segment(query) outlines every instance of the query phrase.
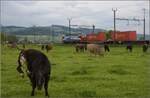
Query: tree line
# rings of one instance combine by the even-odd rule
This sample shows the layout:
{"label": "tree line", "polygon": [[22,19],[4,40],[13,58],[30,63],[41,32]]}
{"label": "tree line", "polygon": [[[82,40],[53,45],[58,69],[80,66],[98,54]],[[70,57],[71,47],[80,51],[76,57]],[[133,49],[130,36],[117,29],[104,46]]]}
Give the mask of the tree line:
{"label": "tree line", "polygon": [[10,35],[3,32],[0,32],[1,38],[1,43],[8,42],[17,42],[18,40],[18,38],[14,35]]}

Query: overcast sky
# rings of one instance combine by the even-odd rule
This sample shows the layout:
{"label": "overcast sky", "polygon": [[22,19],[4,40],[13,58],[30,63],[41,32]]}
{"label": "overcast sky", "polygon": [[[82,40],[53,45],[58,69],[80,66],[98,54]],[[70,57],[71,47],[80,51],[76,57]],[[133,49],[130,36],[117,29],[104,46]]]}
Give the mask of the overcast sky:
{"label": "overcast sky", "polygon": [[[67,18],[72,18],[71,23],[71,24],[76,25],[91,25],[95,24],[96,28],[100,28],[110,30],[108,29],[113,29],[113,13],[112,8],[117,8],[116,17],[125,18],[133,18],[133,17],[141,19],[143,18],[143,10],[141,9],[145,8],[146,10],[146,33],[149,34],[149,14],[149,1],[1,1],[1,24],[4,25],[28,26],[34,26],[32,25],[43,26],[49,26],[53,24],[62,25],[68,25],[68,21]],[[127,21],[118,21],[117,19],[116,24],[117,30],[135,30],[139,33],[143,34],[143,23],[142,20],[138,26],[138,22],[129,22],[129,26]]]}

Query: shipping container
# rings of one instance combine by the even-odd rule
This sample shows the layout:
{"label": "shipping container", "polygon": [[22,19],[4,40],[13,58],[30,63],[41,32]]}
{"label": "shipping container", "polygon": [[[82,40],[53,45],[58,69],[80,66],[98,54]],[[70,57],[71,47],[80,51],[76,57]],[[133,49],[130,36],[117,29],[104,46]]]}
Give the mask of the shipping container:
{"label": "shipping container", "polygon": [[136,41],[137,39],[136,31],[122,31],[120,32],[116,31],[118,32],[113,33],[115,32],[111,32],[111,36],[112,40],[119,41]]}
{"label": "shipping container", "polygon": [[105,33],[103,32],[99,32],[97,36],[97,41],[105,41],[106,39]]}
{"label": "shipping container", "polygon": [[87,34],[86,37],[87,41],[97,41],[97,34],[91,33],[92,34]]}
{"label": "shipping container", "polygon": [[83,41],[91,42],[100,41],[105,41],[105,33],[103,32],[99,32],[98,34],[92,33],[88,34],[85,36],[80,36],[82,42]]}

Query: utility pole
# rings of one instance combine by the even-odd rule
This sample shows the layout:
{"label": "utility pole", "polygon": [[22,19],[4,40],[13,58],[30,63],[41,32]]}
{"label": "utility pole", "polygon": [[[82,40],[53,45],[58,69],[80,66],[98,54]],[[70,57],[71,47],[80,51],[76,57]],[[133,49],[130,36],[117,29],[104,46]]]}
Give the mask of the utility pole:
{"label": "utility pole", "polygon": [[35,42],[35,26],[34,24],[33,28],[34,40],[34,44]]}
{"label": "utility pole", "polygon": [[53,32],[54,34],[53,29],[53,25],[51,25],[51,29],[52,35],[52,44],[54,41],[54,35]]}
{"label": "utility pole", "polygon": [[95,31],[95,25],[93,24],[92,28],[93,26],[93,34]]}
{"label": "utility pole", "polygon": [[116,28],[116,14],[117,8],[114,9],[113,7],[112,10],[114,14],[114,40],[115,42],[115,38]]}
{"label": "utility pole", "polygon": [[51,25],[50,27],[49,38],[48,37],[49,42],[50,42],[51,30]]}
{"label": "utility pole", "polygon": [[4,32],[4,42],[6,45],[7,37],[6,32]]}
{"label": "utility pole", "polygon": [[143,18],[143,38],[145,41],[145,7],[143,10],[143,15],[144,13]]}
{"label": "utility pole", "polygon": [[72,18],[68,18],[69,24],[69,33],[71,36],[71,22]]}

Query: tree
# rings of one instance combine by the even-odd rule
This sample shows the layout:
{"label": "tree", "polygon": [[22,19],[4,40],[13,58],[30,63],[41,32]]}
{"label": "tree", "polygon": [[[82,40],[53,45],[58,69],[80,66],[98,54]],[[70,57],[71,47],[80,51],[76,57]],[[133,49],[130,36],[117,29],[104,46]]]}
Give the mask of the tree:
{"label": "tree", "polygon": [[105,32],[106,37],[107,41],[109,39],[111,39],[111,34],[112,30],[109,30]]}
{"label": "tree", "polygon": [[1,42],[7,41],[6,40],[6,34],[2,32],[0,32],[0,37],[1,35],[0,39],[1,37]]}
{"label": "tree", "polygon": [[144,40],[144,37],[140,36],[142,37],[139,37],[139,40]]}
{"label": "tree", "polygon": [[7,35],[7,41],[12,42],[17,42],[18,40],[16,36],[14,35]]}

